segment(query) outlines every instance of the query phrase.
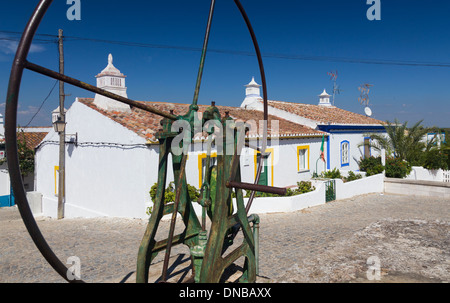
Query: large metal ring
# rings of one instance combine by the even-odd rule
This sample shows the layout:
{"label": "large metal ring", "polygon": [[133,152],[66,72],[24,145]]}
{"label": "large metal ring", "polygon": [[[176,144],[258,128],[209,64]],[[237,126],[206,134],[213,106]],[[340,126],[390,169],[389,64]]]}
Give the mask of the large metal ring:
{"label": "large metal ring", "polygon": [[[5,136],[8,167],[11,181],[11,185],[14,193],[16,203],[18,206],[20,214],[31,237],[37,247],[46,260],[54,269],[59,275],[69,282],[84,282],[80,280],[70,280],[67,275],[68,269],[59,259],[52,250],[43,236],[34,218],[27,200],[26,193],[24,188],[19,165],[19,159],[17,145],[17,114],[18,100],[23,71],[26,66],[28,54],[35,34],[44,16],[53,0],[41,0],[35,9],[23,33],[17,49],[11,71],[6,101],[5,116]],[[246,24],[252,39],[257,57],[260,70],[263,91],[264,107],[264,119],[268,121],[267,104],[267,91],[265,74],[260,50],[252,27],[248,17],[244,9],[239,0],[234,0]],[[267,132],[266,123],[264,123],[263,138],[263,147],[265,150],[267,139]],[[262,163],[262,156],[258,166],[255,183],[258,183],[259,177],[261,173]],[[253,196],[249,202],[250,206]]]}

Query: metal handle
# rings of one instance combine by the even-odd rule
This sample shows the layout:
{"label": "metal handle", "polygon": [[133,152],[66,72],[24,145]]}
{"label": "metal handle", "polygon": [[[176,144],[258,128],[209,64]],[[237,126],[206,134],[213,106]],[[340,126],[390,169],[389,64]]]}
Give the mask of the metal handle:
{"label": "metal handle", "polygon": [[230,181],[226,182],[226,187],[231,188],[236,188],[248,190],[255,191],[270,193],[284,196],[285,194],[286,196],[286,188],[282,188],[269,186],[262,185],[249,183]]}

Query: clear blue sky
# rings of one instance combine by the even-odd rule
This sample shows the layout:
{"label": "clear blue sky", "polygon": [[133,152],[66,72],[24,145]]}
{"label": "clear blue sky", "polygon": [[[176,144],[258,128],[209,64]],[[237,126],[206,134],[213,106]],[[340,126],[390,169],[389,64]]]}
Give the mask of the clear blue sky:
{"label": "clear blue sky", "polygon": [[[337,70],[339,75],[337,81],[342,91],[336,98],[336,106],[363,114],[363,107],[358,101],[358,87],[364,83],[373,84],[370,94],[370,105],[376,119],[408,121],[412,124],[422,119],[427,126],[450,127],[450,67],[438,67],[384,64],[365,64],[358,61],[384,62],[391,60],[396,62],[435,63],[450,66],[450,5],[448,1],[440,0],[427,1],[381,0],[381,21],[369,21],[365,15],[369,7],[364,0],[337,1],[333,0],[301,1],[287,0],[241,0],[252,22],[263,54],[278,55],[286,58],[264,57],[269,99],[314,104],[325,87],[330,94],[333,84],[326,72]],[[119,1],[113,0],[81,1],[81,21],[70,21],[65,17],[69,7],[64,0],[55,0],[38,30],[38,34],[57,34],[60,27],[66,36],[182,47],[186,49],[138,47],[71,39],[65,41],[66,74],[95,85],[95,77],[106,65],[109,52],[114,55],[114,65],[127,75],[128,96],[135,100],[191,103],[201,53],[185,48],[201,48],[210,0],[182,1]],[[200,104],[209,104],[212,99],[219,105],[239,106],[244,97],[244,86],[255,76],[256,81],[261,82],[256,57],[241,55],[232,52],[253,52],[252,44],[244,23],[232,0],[217,0],[209,49],[233,51],[230,53],[208,52],[199,101]],[[21,91],[18,121],[22,126],[28,123],[52,88],[54,80],[26,70]],[[22,32],[38,0],[2,1],[0,13],[0,31]],[[0,112],[4,114],[4,103],[14,51],[17,35],[0,32]],[[57,44],[36,41],[29,56],[29,61],[58,70]],[[35,126],[51,125],[51,111],[59,105],[57,86],[31,124]],[[76,97],[93,97],[92,93],[66,85],[66,108],[70,107]],[[298,60],[291,57],[313,57],[314,60]],[[342,58],[355,60],[360,63],[343,62]]]}

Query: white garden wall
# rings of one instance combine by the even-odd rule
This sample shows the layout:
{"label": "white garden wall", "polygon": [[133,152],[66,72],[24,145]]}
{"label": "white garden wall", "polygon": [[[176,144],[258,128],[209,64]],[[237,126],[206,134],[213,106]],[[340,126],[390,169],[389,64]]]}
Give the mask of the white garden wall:
{"label": "white garden wall", "polygon": [[384,173],[375,175],[352,181],[344,183],[341,179],[336,179],[336,199],[338,200],[345,199],[360,195],[372,193],[380,193],[384,191]]}
{"label": "white garden wall", "polygon": [[448,173],[448,171],[445,171],[441,169],[433,170],[429,170],[425,168],[416,166],[414,166],[413,165],[411,173],[404,179],[410,180],[414,180],[433,181],[438,181],[443,182],[444,180],[444,173]]}

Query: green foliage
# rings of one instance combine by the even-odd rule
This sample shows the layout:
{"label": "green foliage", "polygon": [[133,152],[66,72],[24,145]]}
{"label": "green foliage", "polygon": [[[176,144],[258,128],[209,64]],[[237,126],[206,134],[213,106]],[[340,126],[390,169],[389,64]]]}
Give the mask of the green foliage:
{"label": "green foliage", "polygon": [[405,178],[411,171],[411,164],[410,164],[406,161],[399,158],[390,157],[386,157],[386,177],[397,178]]}
{"label": "green foliage", "polygon": [[338,168],[333,168],[333,170],[331,170],[325,171],[321,173],[320,177],[324,178],[333,179],[338,179],[342,178],[341,174]]}
{"label": "green foliage", "polygon": [[[174,181],[171,181],[165,191],[164,199],[165,203],[167,203],[174,202],[176,197]],[[187,184],[189,196],[190,196],[191,201],[196,201],[200,195],[200,191],[194,186]],[[156,193],[158,184],[156,183],[151,187],[150,194],[152,201],[155,201],[156,197]]]}
{"label": "green foliage", "polygon": [[369,176],[382,173],[384,171],[384,167],[382,164],[381,157],[377,157],[370,156],[370,157],[363,158],[361,157],[360,161],[358,163],[361,171],[362,171],[366,172],[366,176]]}
{"label": "green foliage", "polygon": [[[25,138],[22,130],[22,133],[19,133],[17,137],[17,144],[19,160],[19,165],[22,176],[25,176],[34,172],[34,166],[35,154],[34,150],[28,147],[26,143]],[[4,164],[7,160],[7,156],[1,160],[0,161],[0,165]]]}
{"label": "green foliage", "polygon": [[438,149],[434,149],[425,153],[424,156],[423,167],[427,169],[440,169],[447,170],[449,167],[449,153],[447,153]]}
{"label": "green foliage", "polygon": [[[379,134],[368,134],[372,140],[371,139],[370,147],[379,151],[382,149],[386,149],[386,155],[405,160],[413,165],[421,165],[422,152],[427,148],[427,144],[423,140],[424,136],[432,130],[421,125],[423,120],[418,122],[411,127],[408,127],[408,121],[401,124],[397,119],[392,123],[386,120],[385,128],[387,135]],[[361,146],[365,144],[363,143],[358,145]]]}
{"label": "green foliage", "polygon": [[[174,182],[172,181],[165,190],[164,199],[164,204],[175,202],[176,195]],[[196,187],[191,185],[187,184],[188,191],[191,201],[195,201],[199,198],[200,192]],[[156,198],[156,194],[158,185],[156,182],[151,188],[149,193],[152,200],[154,202]],[[148,207],[146,211],[146,215],[151,215],[153,208],[154,207]]]}
{"label": "green foliage", "polygon": [[[316,190],[315,189],[314,185],[313,187],[310,181],[300,181],[302,182],[297,182],[297,188],[293,189],[288,188],[285,196],[293,196],[302,194]],[[255,197],[285,197],[275,194],[259,192],[256,192]],[[245,197],[250,197],[251,191],[247,191]]]}
{"label": "green foliage", "polygon": [[293,194],[291,195],[297,195],[313,191],[315,190],[315,189],[314,185],[313,187],[310,181],[300,181],[302,182],[297,182],[297,188],[293,190]]}
{"label": "green foliage", "polygon": [[363,178],[361,174],[356,174],[352,171],[349,171],[348,175],[347,177],[343,177],[342,179],[344,182],[348,182],[352,181]]}
{"label": "green foliage", "polygon": [[429,143],[426,150],[423,154],[423,160],[422,167],[429,169],[441,169],[446,170],[450,168],[450,144],[448,135],[449,133],[445,131],[445,136],[446,140],[445,140],[438,145],[435,141],[436,141],[437,135],[442,135],[439,130],[433,139],[430,145]]}

